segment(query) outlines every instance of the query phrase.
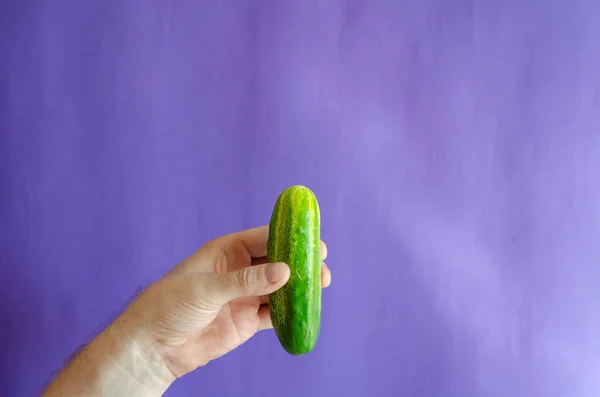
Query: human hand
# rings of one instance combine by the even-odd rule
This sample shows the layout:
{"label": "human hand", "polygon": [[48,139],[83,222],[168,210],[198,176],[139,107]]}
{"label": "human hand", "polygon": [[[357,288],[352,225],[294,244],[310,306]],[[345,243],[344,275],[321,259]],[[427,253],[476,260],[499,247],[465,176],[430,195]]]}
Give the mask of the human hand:
{"label": "human hand", "polygon": [[[168,368],[176,379],[229,352],[248,340],[258,331],[272,328],[266,296],[283,286],[289,278],[290,272],[285,263],[268,264],[266,259],[267,249],[268,227],[264,226],[220,237],[207,243],[192,255],[179,264],[161,279],[146,289],[123,314],[123,321],[131,326],[143,329],[142,334],[147,335]],[[331,273],[323,261],[322,270],[322,287],[330,286]],[[325,243],[321,242],[322,261],[328,256]]]}

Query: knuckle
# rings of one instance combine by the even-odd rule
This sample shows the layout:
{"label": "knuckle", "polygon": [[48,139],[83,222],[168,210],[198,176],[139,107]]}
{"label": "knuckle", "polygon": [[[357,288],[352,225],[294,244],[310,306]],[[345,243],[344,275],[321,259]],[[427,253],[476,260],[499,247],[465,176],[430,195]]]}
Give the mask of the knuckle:
{"label": "knuckle", "polygon": [[254,278],[254,273],[251,268],[244,268],[244,269],[238,272],[236,276],[237,282],[240,287],[245,290],[249,288],[253,284]]}

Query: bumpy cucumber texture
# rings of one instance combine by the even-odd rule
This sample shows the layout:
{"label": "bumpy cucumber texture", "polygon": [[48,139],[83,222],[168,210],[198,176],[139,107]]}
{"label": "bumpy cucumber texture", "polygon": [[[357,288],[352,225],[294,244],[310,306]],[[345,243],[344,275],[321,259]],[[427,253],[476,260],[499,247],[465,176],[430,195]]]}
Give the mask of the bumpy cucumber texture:
{"label": "bumpy cucumber texture", "polygon": [[305,186],[297,185],[286,188],[277,198],[269,225],[268,248],[268,262],[286,262],[290,269],[290,278],[286,285],[269,296],[270,313],[275,332],[283,348],[292,355],[306,354],[314,348],[320,333],[322,288],[321,284],[320,221],[320,210],[315,194]]}

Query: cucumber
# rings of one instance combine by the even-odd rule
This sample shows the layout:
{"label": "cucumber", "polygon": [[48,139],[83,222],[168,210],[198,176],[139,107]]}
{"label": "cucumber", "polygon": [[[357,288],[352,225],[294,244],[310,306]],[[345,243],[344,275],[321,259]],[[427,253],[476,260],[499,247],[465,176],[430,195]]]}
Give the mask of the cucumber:
{"label": "cucumber", "polygon": [[281,345],[291,355],[301,355],[310,352],[315,346],[320,332],[322,287],[321,283],[320,222],[320,210],[315,194],[306,186],[297,185],[286,188],[277,198],[270,221],[267,249],[268,262],[284,262],[290,267],[290,278],[286,284],[268,297],[270,314],[274,329]]}

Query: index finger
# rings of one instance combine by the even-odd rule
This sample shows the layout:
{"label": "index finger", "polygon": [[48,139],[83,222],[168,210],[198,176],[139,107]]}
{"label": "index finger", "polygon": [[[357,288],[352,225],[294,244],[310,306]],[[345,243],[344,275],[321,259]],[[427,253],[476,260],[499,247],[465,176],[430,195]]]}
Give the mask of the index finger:
{"label": "index finger", "polygon": [[268,233],[269,229],[267,224],[263,226],[257,227],[233,233],[229,236],[232,240],[230,241],[240,241],[244,246],[250,257],[263,257],[267,256],[267,249]]}
{"label": "index finger", "polygon": [[244,263],[249,264],[254,256],[267,256],[268,226],[263,226],[232,233],[210,240],[168,272],[168,276],[182,273],[203,272],[225,271],[229,271],[232,264],[238,267],[244,265]]}

